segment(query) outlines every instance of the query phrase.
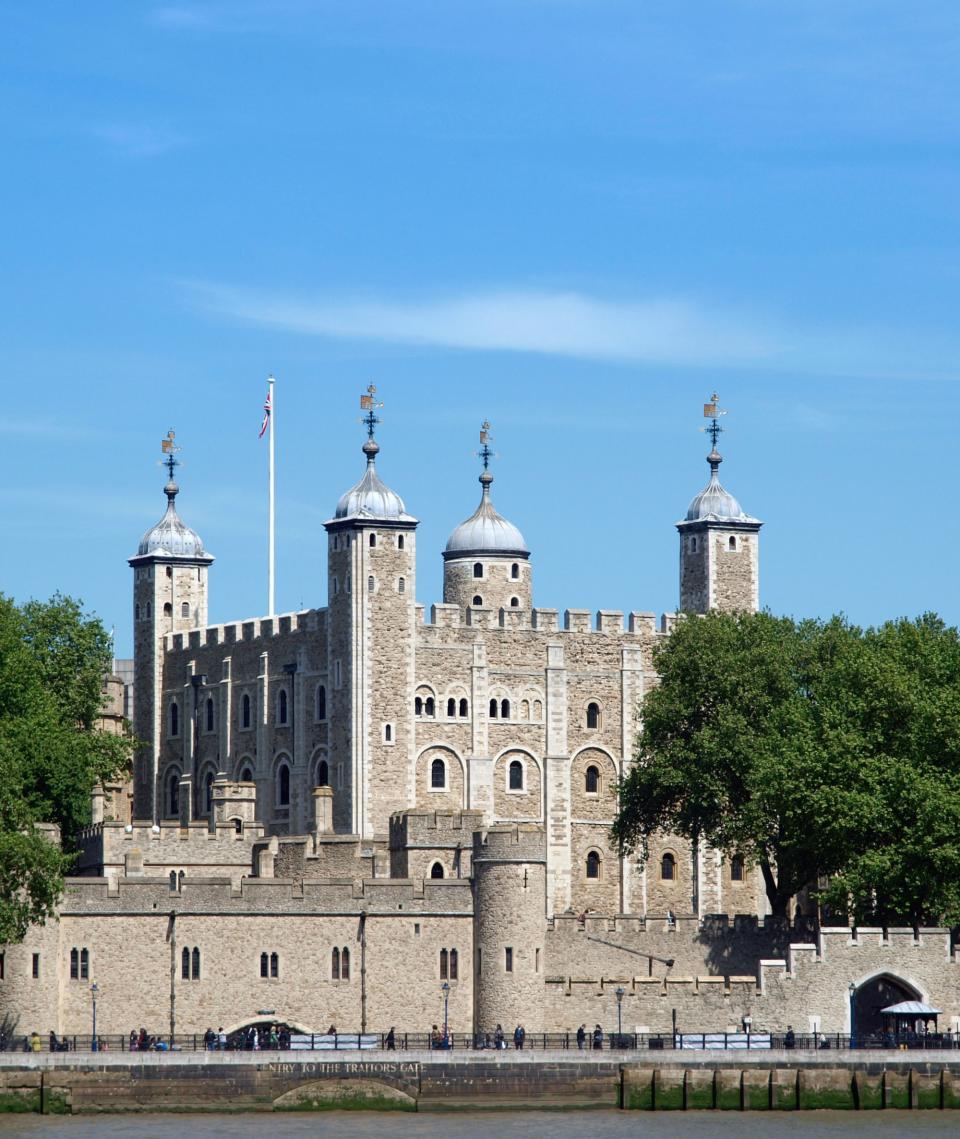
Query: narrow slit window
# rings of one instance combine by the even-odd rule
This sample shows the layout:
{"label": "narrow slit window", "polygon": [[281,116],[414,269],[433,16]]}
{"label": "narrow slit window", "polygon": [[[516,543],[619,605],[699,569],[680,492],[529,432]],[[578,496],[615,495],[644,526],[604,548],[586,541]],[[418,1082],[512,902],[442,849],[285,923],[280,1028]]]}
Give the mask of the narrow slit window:
{"label": "narrow slit window", "polygon": [[586,725],[588,729],[598,729],[600,726],[600,707],[596,702],[592,702],[587,705]]}
{"label": "narrow slit window", "polygon": [[456,699],[451,697],[447,701],[447,716],[453,719],[456,715]]}

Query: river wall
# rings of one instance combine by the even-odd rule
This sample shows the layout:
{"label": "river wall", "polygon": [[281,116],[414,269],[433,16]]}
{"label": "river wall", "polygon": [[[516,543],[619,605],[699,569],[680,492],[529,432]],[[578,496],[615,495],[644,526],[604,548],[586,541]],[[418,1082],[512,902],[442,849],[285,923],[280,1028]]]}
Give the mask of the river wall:
{"label": "river wall", "polygon": [[373,1058],[252,1058],[214,1053],[186,1056],[154,1054],[133,1061],[120,1057],[81,1058],[52,1055],[0,1057],[0,1110],[49,1114],[114,1112],[295,1111],[342,1109],[429,1111],[433,1110],[622,1108],[628,1110],[654,1110],[955,1109],[960,1108],[960,1059],[955,1051],[917,1055],[861,1052],[802,1058],[774,1052],[763,1055],[676,1054],[625,1063],[615,1056],[513,1053],[479,1058],[465,1054],[437,1060],[430,1053],[395,1053]]}

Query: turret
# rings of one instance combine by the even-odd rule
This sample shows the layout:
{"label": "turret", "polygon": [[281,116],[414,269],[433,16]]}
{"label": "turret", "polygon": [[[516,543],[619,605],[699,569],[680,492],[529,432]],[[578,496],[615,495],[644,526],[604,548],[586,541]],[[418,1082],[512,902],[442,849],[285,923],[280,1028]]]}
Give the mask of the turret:
{"label": "turret", "polygon": [[481,448],[479,455],[484,466],[479,478],[482,489],[481,501],[475,512],[452,532],[444,551],[444,603],[457,605],[464,609],[487,609],[497,613],[502,609],[519,609],[528,613],[532,607],[532,577],[529,551],[520,530],[496,511],[491,500],[490,489],[494,479],[488,468],[491,458],[489,423],[485,421],[480,432]]}
{"label": "turret", "polygon": [[691,501],[684,520],[676,524],[680,537],[680,608],[682,612],[702,614],[711,609],[755,612],[759,607],[759,533],[762,523],[744,512],[738,501],[720,483],[718,473],[722,458],[717,449],[718,438],[722,430],[717,419],[726,412],[718,407],[718,396],[714,394],[710,403],[704,405],[704,415],[711,421],[706,430],[712,441],[712,448],[707,458],[711,473],[708,485]]}

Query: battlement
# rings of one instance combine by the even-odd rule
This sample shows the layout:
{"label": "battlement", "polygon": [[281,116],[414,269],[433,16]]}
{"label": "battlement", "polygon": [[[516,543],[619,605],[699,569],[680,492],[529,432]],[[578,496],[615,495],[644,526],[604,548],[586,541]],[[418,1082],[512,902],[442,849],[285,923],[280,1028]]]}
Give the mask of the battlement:
{"label": "battlement", "polygon": [[303,632],[316,632],[328,609],[324,607],[292,612],[271,617],[254,618],[232,623],[218,624],[181,633],[165,634],[163,641],[165,651],[172,652],[253,642],[257,640]]}
{"label": "battlement", "polygon": [[390,818],[390,850],[422,846],[430,848],[446,845],[472,846],[474,833],[483,828],[483,811],[467,810],[458,812],[426,811],[410,811],[398,812]]}
{"label": "battlement", "polygon": [[473,861],[475,865],[500,861],[517,861],[544,862],[546,853],[546,832],[544,827],[538,824],[497,825],[484,832],[475,833],[473,837]]}
{"label": "battlement", "polygon": [[668,633],[676,622],[677,614],[663,614],[658,621],[654,612],[631,612],[625,615],[622,611],[604,610],[566,609],[560,621],[560,612],[555,608],[536,607],[532,609],[472,607],[466,609],[456,604],[438,603],[430,606],[430,620],[426,621],[425,610],[422,605],[417,605],[417,624],[429,628],[447,628],[524,629],[552,634],[574,633],[581,634],[594,633],[619,636],[654,636]]}
{"label": "battlement", "polygon": [[473,916],[472,883],[467,879],[428,881],[377,879],[332,879],[297,882],[282,878],[242,878],[234,884],[228,877],[187,877],[174,889],[160,877],[67,878],[60,913],[63,917],[104,913],[131,915],[160,913],[221,914],[258,912],[265,915],[322,913],[332,915],[389,914]]}
{"label": "battlement", "polygon": [[233,820],[210,827],[206,821],[193,822],[184,828],[177,823],[152,824],[141,820],[133,823],[105,822],[82,828],[78,838],[79,856],[78,869],[90,871],[101,869],[115,875],[126,867],[126,872],[146,876],[168,874],[169,868],[198,865],[250,867],[253,845],[264,837],[264,826],[257,822],[243,822],[239,831]]}

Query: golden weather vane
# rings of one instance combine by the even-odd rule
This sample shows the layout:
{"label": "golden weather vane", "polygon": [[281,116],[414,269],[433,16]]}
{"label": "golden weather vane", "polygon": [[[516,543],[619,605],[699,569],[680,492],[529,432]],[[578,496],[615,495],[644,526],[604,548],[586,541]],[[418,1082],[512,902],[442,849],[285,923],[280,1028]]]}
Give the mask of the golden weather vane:
{"label": "golden weather vane", "polygon": [[373,440],[376,425],[381,421],[375,412],[384,406],[382,401],[378,403],[375,399],[377,388],[372,382],[367,389],[367,393],[360,396],[360,408],[367,413],[360,420],[366,425],[369,439]]}
{"label": "golden weather vane", "polygon": [[713,450],[716,450],[719,435],[725,430],[719,425],[719,417],[726,415],[728,410],[719,408],[719,395],[714,391],[710,402],[704,404],[703,414],[711,423],[702,429],[711,439]]}

